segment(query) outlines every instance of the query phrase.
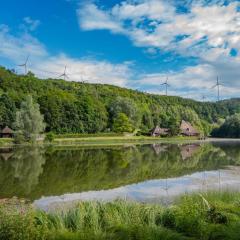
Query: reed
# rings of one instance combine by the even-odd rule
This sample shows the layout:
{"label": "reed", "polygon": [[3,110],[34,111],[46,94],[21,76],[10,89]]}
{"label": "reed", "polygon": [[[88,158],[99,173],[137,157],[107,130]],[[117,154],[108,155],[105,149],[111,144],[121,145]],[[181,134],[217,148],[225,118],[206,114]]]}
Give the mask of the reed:
{"label": "reed", "polygon": [[128,201],[117,200],[117,201],[105,203],[101,202],[81,202],[72,208],[59,210],[48,213],[33,209],[29,206],[22,212],[2,205],[0,209],[0,239],[25,239],[72,239],[107,239],[132,240],[159,239],[186,240],[190,239],[217,240],[239,240],[240,232],[240,193],[226,192],[221,193],[217,192],[210,192],[201,194],[185,195],[178,199],[172,206],[164,207],[157,204],[146,204]]}

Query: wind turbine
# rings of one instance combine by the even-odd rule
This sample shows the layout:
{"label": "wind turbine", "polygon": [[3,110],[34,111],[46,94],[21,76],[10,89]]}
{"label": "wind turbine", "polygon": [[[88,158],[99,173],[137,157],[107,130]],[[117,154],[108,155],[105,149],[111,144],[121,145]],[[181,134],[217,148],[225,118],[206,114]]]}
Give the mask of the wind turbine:
{"label": "wind turbine", "polygon": [[58,78],[64,77],[63,78],[65,81],[67,77],[68,78],[69,78],[67,74],[66,73],[67,66],[65,66],[63,74],[59,75]]}
{"label": "wind turbine", "polygon": [[204,95],[202,95],[202,102],[205,102],[206,96]]}
{"label": "wind turbine", "polygon": [[211,88],[216,88],[217,86],[217,93],[218,95],[217,94],[218,100],[219,102],[220,100],[220,86],[224,86],[219,82],[219,79],[217,75],[217,80],[216,84]]}
{"label": "wind turbine", "polygon": [[25,62],[22,64],[17,65],[20,67],[24,67],[25,75],[27,74],[27,64],[29,59],[29,55],[28,55]]}
{"label": "wind turbine", "polygon": [[160,85],[165,85],[166,91],[166,97],[168,94],[168,88],[170,85],[168,83],[168,77],[167,77],[165,82]]}

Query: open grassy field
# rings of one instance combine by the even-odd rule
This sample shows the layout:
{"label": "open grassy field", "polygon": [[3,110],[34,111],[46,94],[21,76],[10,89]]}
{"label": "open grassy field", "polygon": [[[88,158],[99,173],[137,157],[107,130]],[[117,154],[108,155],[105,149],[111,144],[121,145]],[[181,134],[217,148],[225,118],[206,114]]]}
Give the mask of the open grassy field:
{"label": "open grassy field", "polygon": [[154,204],[143,204],[134,202],[118,201],[109,203],[91,202],[82,202],[70,209],[63,209],[49,213],[39,211],[26,204],[20,203],[16,200],[12,203],[1,203],[0,210],[0,239],[10,240],[15,239],[23,240],[42,239],[93,239],[146,240],[144,239],[193,240],[205,239],[212,240],[236,240],[240,239],[240,193],[235,193],[225,192],[223,193],[214,192],[201,195],[186,195],[182,197],[173,205],[169,207],[165,207]]}

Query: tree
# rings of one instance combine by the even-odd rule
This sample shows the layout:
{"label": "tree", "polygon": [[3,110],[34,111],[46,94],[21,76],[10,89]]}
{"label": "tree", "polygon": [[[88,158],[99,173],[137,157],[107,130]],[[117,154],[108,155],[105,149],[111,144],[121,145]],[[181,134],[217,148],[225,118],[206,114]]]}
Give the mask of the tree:
{"label": "tree", "polygon": [[117,117],[117,118],[114,119],[113,127],[113,131],[116,132],[131,132],[133,131],[133,127],[129,120],[129,119],[126,114],[122,113],[119,113]]}
{"label": "tree", "polygon": [[16,108],[14,103],[10,97],[6,94],[2,94],[4,95],[0,96],[0,125],[4,127],[7,126],[8,126],[12,128],[12,124],[15,120]]}
{"label": "tree", "polygon": [[141,120],[138,109],[135,103],[132,99],[129,98],[117,97],[111,105],[109,110],[110,114],[110,115],[113,119],[117,117],[119,113],[123,113],[128,117],[130,121],[136,125],[138,125],[140,120]]}
{"label": "tree", "polygon": [[16,131],[15,138],[17,142],[25,141],[28,142],[35,142],[39,134],[44,131],[45,127],[45,124],[43,120],[44,119],[40,112],[38,104],[33,102],[33,100],[31,96],[27,96],[25,100],[21,104],[20,110],[17,111],[16,116],[16,121],[14,125]]}
{"label": "tree", "polygon": [[170,135],[173,136],[178,135],[180,132],[180,124],[177,120],[177,119],[173,117],[169,119],[169,123]]}
{"label": "tree", "polygon": [[212,133],[212,136],[217,137],[223,137],[236,138],[240,138],[240,114],[235,114],[227,118],[225,122],[218,128],[214,129]]}

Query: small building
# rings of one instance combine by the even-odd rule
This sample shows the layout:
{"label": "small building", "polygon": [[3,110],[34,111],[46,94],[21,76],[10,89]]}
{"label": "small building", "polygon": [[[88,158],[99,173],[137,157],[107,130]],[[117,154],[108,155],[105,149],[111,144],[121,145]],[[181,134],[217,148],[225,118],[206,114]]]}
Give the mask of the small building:
{"label": "small building", "polygon": [[1,137],[4,138],[12,138],[13,137],[13,133],[14,133],[12,129],[7,126],[1,131]]}
{"label": "small building", "polygon": [[190,123],[184,120],[182,120],[180,127],[180,133],[185,136],[198,136],[200,135],[199,131],[194,128]]}
{"label": "small building", "polygon": [[151,130],[151,133],[150,131],[151,136],[156,137],[161,136],[165,136],[169,134],[169,129],[167,128],[161,128],[158,126],[157,126]]}

